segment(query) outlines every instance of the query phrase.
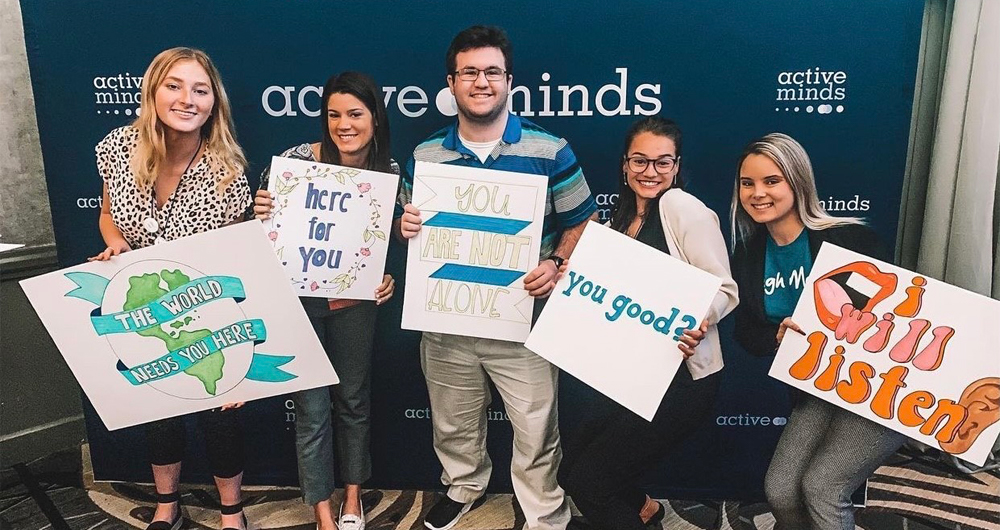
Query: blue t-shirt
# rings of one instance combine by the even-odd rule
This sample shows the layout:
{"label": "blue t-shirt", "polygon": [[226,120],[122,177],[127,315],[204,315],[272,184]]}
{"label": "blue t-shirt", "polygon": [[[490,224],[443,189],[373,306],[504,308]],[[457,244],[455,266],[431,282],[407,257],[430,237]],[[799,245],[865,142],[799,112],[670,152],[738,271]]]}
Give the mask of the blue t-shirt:
{"label": "blue t-shirt", "polygon": [[806,277],[811,270],[812,262],[807,231],[803,229],[801,233],[792,243],[782,246],[778,245],[768,233],[766,242],[764,270],[764,307],[767,318],[774,323],[780,323],[783,319],[792,315],[803,289]]}

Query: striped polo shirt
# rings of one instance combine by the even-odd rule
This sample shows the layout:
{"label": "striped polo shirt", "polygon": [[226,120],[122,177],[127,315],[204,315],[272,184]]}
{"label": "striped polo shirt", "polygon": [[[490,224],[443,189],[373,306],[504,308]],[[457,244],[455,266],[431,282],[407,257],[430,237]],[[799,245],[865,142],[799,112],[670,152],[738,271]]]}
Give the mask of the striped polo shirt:
{"label": "striped polo shirt", "polygon": [[566,140],[553,135],[537,125],[509,112],[502,139],[484,163],[459,140],[457,122],[442,129],[417,146],[401,174],[401,183],[395,217],[402,216],[402,205],[411,203],[414,165],[416,160],[428,162],[548,176],[548,183],[540,255],[540,259],[547,257],[556,250],[562,231],[585,221],[598,209],[574,153]]}

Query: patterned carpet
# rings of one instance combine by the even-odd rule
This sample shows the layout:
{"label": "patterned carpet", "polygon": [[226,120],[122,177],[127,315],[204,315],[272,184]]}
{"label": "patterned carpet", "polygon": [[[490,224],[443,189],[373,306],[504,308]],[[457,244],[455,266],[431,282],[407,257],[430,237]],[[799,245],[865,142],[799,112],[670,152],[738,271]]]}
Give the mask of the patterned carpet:
{"label": "patterned carpet", "polygon": [[[3,469],[0,473],[0,528],[32,530],[95,530],[145,528],[151,516],[154,499],[151,486],[120,483],[91,483],[79,451],[66,451],[29,463]],[[883,466],[869,482],[867,507],[858,511],[858,527],[867,530],[983,529],[1000,530],[1000,472],[960,475],[941,465],[903,457],[891,465]],[[662,528],[679,530],[726,529],[770,529],[775,524],[766,504],[718,503],[668,500]],[[416,530],[422,528],[422,516],[441,493],[391,490],[368,490],[363,495],[370,530]],[[247,515],[257,528],[272,530],[313,530],[311,510],[300,502],[297,488],[247,488]],[[519,530],[524,519],[511,495],[488,495],[456,526],[456,530]],[[210,488],[193,486],[181,488],[189,529],[218,529],[218,503]]]}

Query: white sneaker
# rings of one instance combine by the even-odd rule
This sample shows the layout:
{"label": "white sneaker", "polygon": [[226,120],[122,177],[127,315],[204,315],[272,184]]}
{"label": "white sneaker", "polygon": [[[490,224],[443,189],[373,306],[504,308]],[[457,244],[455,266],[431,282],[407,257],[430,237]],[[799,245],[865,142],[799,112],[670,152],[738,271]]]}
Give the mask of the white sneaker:
{"label": "white sneaker", "polygon": [[365,530],[366,524],[363,505],[359,493],[359,506],[361,511],[361,515],[349,514],[343,514],[343,504],[341,504],[338,522],[339,530]]}

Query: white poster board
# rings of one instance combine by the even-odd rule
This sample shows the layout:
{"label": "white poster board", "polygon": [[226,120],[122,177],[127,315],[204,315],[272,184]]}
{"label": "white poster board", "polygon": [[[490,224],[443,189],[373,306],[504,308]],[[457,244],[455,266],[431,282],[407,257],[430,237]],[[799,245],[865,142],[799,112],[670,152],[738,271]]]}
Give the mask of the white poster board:
{"label": "white poster board", "polygon": [[248,222],[126,253],[104,262],[92,262],[21,281],[21,286],[69,366],[108,429],[112,430],[211,408],[338,383],[338,379],[297,297],[287,282],[260,222]]}
{"label": "white poster board", "polygon": [[0,252],[4,252],[17,249],[22,247],[25,245],[23,244],[16,244],[0,243]]}
{"label": "white poster board", "polygon": [[415,165],[412,203],[421,213],[423,228],[409,243],[402,322],[402,328],[522,342],[528,337],[534,300],[524,288],[523,277],[538,265],[548,179],[544,176],[419,162]]}
{"label": "white poster board", "polygon": [[708,311],[722,281],[717,277],[595,222],[589,222],[570,259],[568,272],[560,279],[525,344],[529,349],[645,419],[651,421],[683,358],[677,342],[684,330],[696,328]]}
{"label": "white poster board", "polygon": [[824,242],[817,257],[792,317],[806,334],[786,333],[769,372],[771,376],[831,403],[979,466],[983,464],[1000,432],[1000,359],[997,348],[1000,343],[1000,302]]}
{"label": "white poster board", "polygon": [[273,157],[270,167],[268,190],[275,195],[275,207],[270,218],[264,222],[274,250],[298,296],[349,299],[374,300],[376,287],[381,284],[385,267],[392,214],[399,179],[397,175],[280,157]]}

